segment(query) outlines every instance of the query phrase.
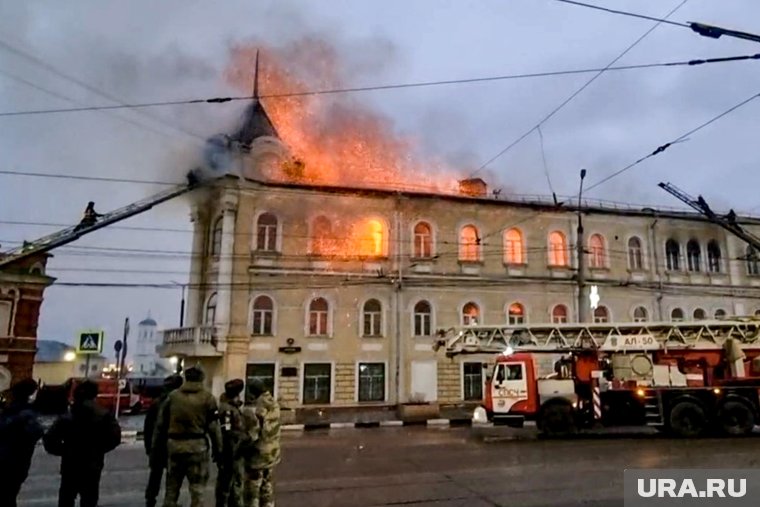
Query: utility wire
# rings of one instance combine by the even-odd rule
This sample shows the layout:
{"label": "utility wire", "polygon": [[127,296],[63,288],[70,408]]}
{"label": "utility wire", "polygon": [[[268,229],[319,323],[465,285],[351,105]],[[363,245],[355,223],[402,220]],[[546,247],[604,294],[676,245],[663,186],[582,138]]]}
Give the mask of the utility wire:
{"label": "utility wire", "polygon": [[327,89],[285,93],[260,94],[257,98],[251,95],[192,99],[127,104],[123,103],[114,105],[90,106],[71,108],[57,108],[34,110],[12,111],[0,112],[0,117],[63,113],[126,109],[136,109],[177,105],[200,104],[216,104],[235,101],[248,101],[256,99],[272,99],[360,92],[474,83],[508,80],[546,77],[581,74],[669,67],[690,66],[736,61],[760,59],[760,54],[753,54],[720,58],[698,59],[617,66],[607,66],[599,68],[572,69],[560,71],[549,71],[484,77],[407,83],[345,88]]}
{"label": "utility wire", "polygon": [[659,18],[646,15],[604,7],[572,0],[554,0],[558,2],[602,11],[610,13],[643,19],[671,25],[691,29],[690,24],[668,20],[669,15],[664,18]]}
{"label": "utility wire", "polygon": [[626,172],[641,163],[663,152],[674,144],[685,141],[690,136],[740,108],[760,97],[760,93],[757,93],[744,100],[678,137],[672,141],[666,143],[658,147],[652,152],[589,186],[587,192],[598,187],[616,177]]}
{"label": "utility wire", "polygon": [[547,162],[544,143],[544,139],[541,127],[539,125],[537,129],[539,139],[542,159],[544,171],[550,191],[555,198],[556,202],[556,194],[552,184]]}
{"label": "utility wire", "polygon": [[[618,69],[614,65],[640,43],[656,29],[662,21],[656,20],[658,22],[651,27],[626,48],[603,68],[595,72],[597,73],[576,90],[544,117],[535,125],[521,135],[481,165],[470,177],[472,177],[487,167],[505,154],[521,142],[542,125],[548,121],[572,101],[595,81],[605,72]],[[666,18],[670,16],[682,7],[689,0],[683,0],[666,14]]]}

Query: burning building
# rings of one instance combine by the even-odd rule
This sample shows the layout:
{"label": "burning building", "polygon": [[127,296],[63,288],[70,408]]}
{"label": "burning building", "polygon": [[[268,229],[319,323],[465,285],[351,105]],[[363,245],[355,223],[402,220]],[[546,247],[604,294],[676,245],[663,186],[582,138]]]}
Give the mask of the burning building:
{"label": "burning building", "polygon": [[44,273],[49,255],[43,254],[7,265],[0,269],[0,393],[19,380],[32,377],[34,360],[37,349],[37,330],[41,305],[43,301],[45,289],[55,281]]}
{"label": "burning building", "polygon": [[[262,378],[285,407],[295,409],[301,419],[315,413],[328,418],[333,411],[386,411],[411,402],[457,407],[481,400],[483,380],[481,356],[444,359],[431,350],[437,329],[476,323],[573,322],[577,317],[575,237],[577,210],[541,200],[523,201],[492,197],[483,180],[456,181],[447,177],[431,182],[410,172],[404,179],[392,171],[387,186],[377,185],[377,174],[370,170],[363,185],[360,172],[345,180],[340,168],[315,172],[310,159],[291,147],[259,99],[248,108],[239,131],[211,148],[211,157],[232,170],[203,191],[191,210],[194,233],[186,328],[164,330],[161,354],[184,358],[185,364],[203,364],[218,394],[228,378]],[[597,285],[601,301],[593,313],[594,322],[701,319],[757,312],[760,307],[760,267],[754,256],[738,261],[746,252],[742,242],[694,214],[598,205],[583,207],[590,283]],[[748,228],[760,228],[760,221],[743,219]]]}

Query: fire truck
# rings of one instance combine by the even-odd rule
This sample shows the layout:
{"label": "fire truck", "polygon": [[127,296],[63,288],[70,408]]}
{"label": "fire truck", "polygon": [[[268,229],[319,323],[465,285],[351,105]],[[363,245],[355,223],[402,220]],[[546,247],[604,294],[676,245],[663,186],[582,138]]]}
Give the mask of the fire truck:
{"label": "fire truck", "polygon": [[476,325],[441,330],[434,348],[452,358],[464,354],[489,354],[482,411],[492,423],[522,427],[525,421],[534,420],[540,432],[549,436],[564,436],[597,426],[651,426],[680,437],[694,437],[715,431],[728,435],[747,435],[760,421],[760,320],[749,318],[733,318],[729,320],[700,321],[685,323],[563,324],[486,326]]}

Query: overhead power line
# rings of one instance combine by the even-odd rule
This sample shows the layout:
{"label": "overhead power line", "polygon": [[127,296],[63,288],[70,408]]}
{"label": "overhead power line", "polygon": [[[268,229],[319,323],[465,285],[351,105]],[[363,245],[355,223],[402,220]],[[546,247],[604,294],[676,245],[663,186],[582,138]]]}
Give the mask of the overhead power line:
{"label": "overhead power line", "polygon": [[126,109],[136,109],[180,105],[203,104],[217,104],[235,101],[250,101],[256,98],[273,99],[361,92],[462,84],[521,79],[536,78],[614,71],[636,70],[654,68],[692,66],[748,60],[760,60],[760,54],[753,54],[718,58],[697,59],[617,66],[607,66],[600,68],[573,69],[558,71],[550,71],[470,78],[393,84],[317,90],[283,93],[261,94],[257,98],[251,95],[162,101],[140,103],[77,107],[73,108],[55,108],[35,110],[12,111],[0,112],[0,117],[21,116]]}
{"label": "overhead power line", "polygon": [[587,188],[587,192],[601,185],[622,174],[648,159],[660,154],[670,147],[674,144],[685,141],[690,136],[751,102],[760,97],[760,93],[757,93],[715,116],[671,141],[657,147],[654,151],[617,171],[596,182]]}
{"label": "overhead power line", "polygon": [[606,12],[621,15],[643,19],[680,27],[685,28],[691,28],[690,24],[668,20],[667,17],[663,18],[659,18],[627,11],[618,10],[573,0],[554,0],[559,2],[592,9]]}
{"label": "overhead power line", "polygon": [[[602,69],[599,71],[570,95],[537,123],[481,165],[471,176],[472,177],[500,158],[547,122],[571,102],[595,81],[606,71],[612,70],[612,66],[620,60],[655,30],[659,26],[660,22],[658,21],[621,52]],[[688,0],[683,0],[678,4],[665,16],[667,18],[681,8]]]}

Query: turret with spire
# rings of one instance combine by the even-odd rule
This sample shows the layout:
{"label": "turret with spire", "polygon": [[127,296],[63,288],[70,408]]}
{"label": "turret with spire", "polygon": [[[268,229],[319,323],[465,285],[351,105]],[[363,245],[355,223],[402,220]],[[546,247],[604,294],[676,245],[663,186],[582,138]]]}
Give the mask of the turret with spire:
{"label": "turret with spire", "polygon": [[244,149],[250,149],[250,146],[256,138],[264,136],[279,137],[273,123],[269,117],[261,101],[259,93],[259,50],[256,54],[254,73],[252,102],[246,109],[240,126],[235,134],[231,136],[231,139],[237,142]]}

